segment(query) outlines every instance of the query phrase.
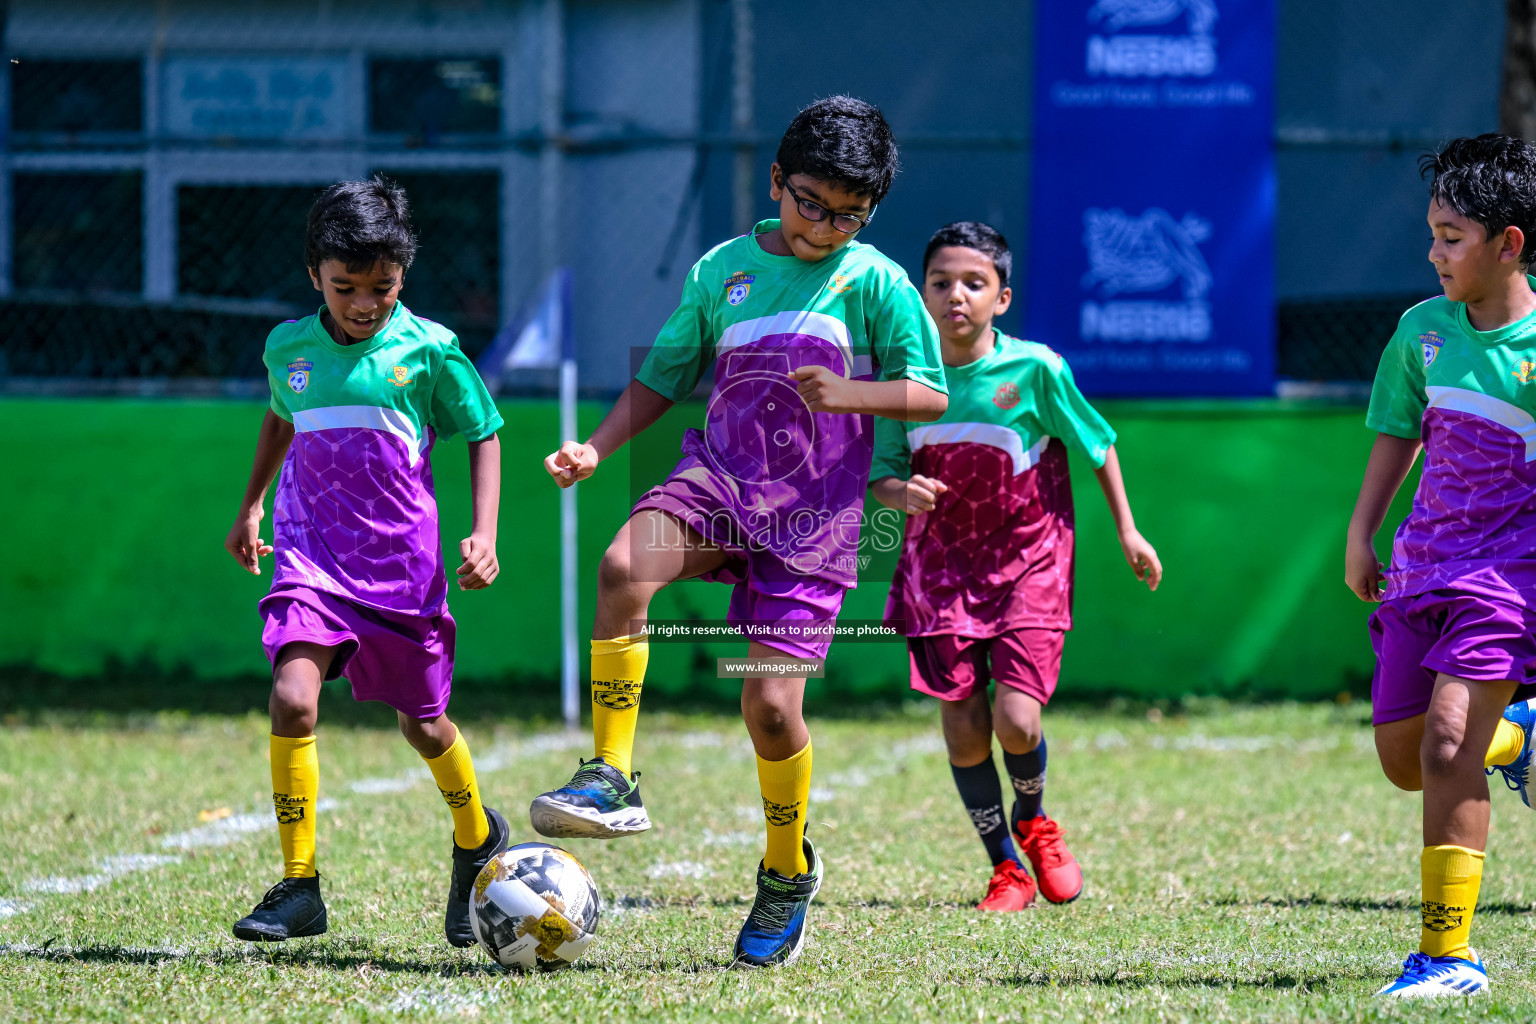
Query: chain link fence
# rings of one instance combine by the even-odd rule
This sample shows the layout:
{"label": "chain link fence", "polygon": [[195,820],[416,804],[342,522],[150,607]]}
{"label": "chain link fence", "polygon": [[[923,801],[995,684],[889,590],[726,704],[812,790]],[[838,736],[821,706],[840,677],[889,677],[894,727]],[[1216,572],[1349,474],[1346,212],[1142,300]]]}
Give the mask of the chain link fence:
{"label": "chain link fence", "polygon": [[[383,2],[376,23],[361,39],[323,12],[283,18],[197,2],[145,5],[19,0],[0,7],[6,62],[0,84],[6,131],[0,153],[0,373],[12,391],[64,380],[259,379],[263,340],[274,321],[311,313],[320,303],[302,265],[303,221],[310,201],[330,181],[381,172],[407,188],[422,244],[402,298],[415,312],[450,326],[473,356],[536,295],[554,265],[575,266],[583,381],[599,391],[623,386],[631,348],[645,344],[672,308],[691,260],[760,211],[775,136],[752,119],[778,122],[784,98],[773,60],[793,37],[792,17],[748,0],[427,3]],[[1423,260],[1423,191],[1413,164],[1418,153],[1446,138],[1497,126],[1502,2],[1281,0],[1277,135],[1280,188],[1278,346],[1280,376],[1299,381],[1367,381],[1402,309],[1435,292]],[[989,141],[940,144],[944,104],[911,98],[927,87],[876,60],[850,70],[843,87],[881,101],[895,121],[911,108],[909,169],[874,241],[911,266],[939,215],[985,216],[1022,240],[1028,131],[1008,127]],[[937,202],[947,177],[966,166],[1007,168],[962,186],[988,199],[959,211]],[[894,16],[866,50],[891,49],[915,29]],[[1027,37],[1028,9],[996,0],[998,22]],[[1027,95],[1027,59],[1006,71],[1019,96]]]}

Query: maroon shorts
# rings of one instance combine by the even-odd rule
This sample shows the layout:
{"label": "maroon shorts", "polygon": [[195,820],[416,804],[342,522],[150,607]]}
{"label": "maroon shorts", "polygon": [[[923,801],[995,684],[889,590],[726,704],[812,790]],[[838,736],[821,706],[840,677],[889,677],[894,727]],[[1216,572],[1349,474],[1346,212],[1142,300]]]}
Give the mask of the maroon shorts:
{"label": "maroon shorts", "polygon": [[1022,627],[991,638],[973,638],[949,634],[908,637],[912,689],[948,701],[964,700],[977,692],[984,692],[991,681],[1023,691],[1044,705],[1049,701],[1057,685],[1064,642],[1064,630]]}
{"label": "maroon shorts", "polygon": [[1438,673],[1475,681],[1515,681],[1519,686],[1514,699],[1523,701],[1536,693],[1536,652],[1536,611],[1512,602],[1466,592],[1444,590],[1384,600],[1370,618],[1370,635],[1377,662],[1372,682],[1373,723],[1378,725],[1426,713]]}
{"label": "maroon shorts", "polygon": [[271,592],[258,604],[263,620],[262,643],[274,667],[284,645],[300,641],[338,649],[327,671],[327,679],[345,677],[351,683],[353,698],[360,701],[380,701],[411,717],[428,720],[444,713],[449,701],[453,671],[456,625],[446,606],[439,615],[421,616],[368,608],[332,594],[300,587],[282,587]]}

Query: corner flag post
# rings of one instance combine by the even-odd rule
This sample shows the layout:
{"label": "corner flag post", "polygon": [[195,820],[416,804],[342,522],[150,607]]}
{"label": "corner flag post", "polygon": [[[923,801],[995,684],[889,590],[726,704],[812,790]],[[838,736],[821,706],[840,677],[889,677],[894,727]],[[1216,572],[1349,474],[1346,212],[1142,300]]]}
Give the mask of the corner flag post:
{"label": "corner flag post", "polygon": [[[562,712],[567,729],[576,730],[580,723],[579,686],[580,657],[577,626],[578,550],[577,487],[573,485],[561,490]],[[561,352],[559,390],[561,438],[577,439],[577,361],[572,319],[572,275],[568,267],[559,271],[559,293]]]}

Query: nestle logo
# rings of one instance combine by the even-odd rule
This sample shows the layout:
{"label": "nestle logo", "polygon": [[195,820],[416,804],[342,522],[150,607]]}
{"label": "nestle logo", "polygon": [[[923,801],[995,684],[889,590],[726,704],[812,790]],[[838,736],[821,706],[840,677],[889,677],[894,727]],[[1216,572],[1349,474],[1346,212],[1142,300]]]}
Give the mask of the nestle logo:
{"label": "nestle logo", "polygon": [[[1099,0],[1088,12],[1089,23],[1102,25],[1109,36],[1090,35],[1087,45],[1086,73],[1096,76],[1144,77],[1202,77],[1214,74],[1217,60],[1215,42],[1212,31],[1218,15],[1214,0]],[[1187,15],[1188,35],[1119,35],[1125,28],[1165,25],[1182,15]]]}

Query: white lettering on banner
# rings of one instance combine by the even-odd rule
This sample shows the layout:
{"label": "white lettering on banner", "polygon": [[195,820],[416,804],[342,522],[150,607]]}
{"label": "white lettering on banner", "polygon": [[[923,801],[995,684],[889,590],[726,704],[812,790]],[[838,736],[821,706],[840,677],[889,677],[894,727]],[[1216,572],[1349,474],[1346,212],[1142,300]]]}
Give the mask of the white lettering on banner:
{"label": "white lettering on banner", "polygon": [[1185,302],[1119,301],[1100,303],[1085,300],[1080,307],[1080,335],[1083,339],[1126,342],[1177,341],[1203,342],[1211,336],[1211,320],[1209,305],[1202,301]]}
{"label": "white lettering on banner", "polygon": [[1137,76],[1154,77],[1166,76],[1199,77],[1214,75],[1217,63],[1214,38],[1206,36],[1119,35],[1105,38],[1097,35],[1088,37],[1086,70],[1089,75],[1131,77]]}
{"label": "white lettering on banner", "polygon": [[343,137],[347,130],[347,62],[345,57],[229,56],[172,55],[163,64],[163,124],[168,134],[179,137],[207,137],[311,139]]}

